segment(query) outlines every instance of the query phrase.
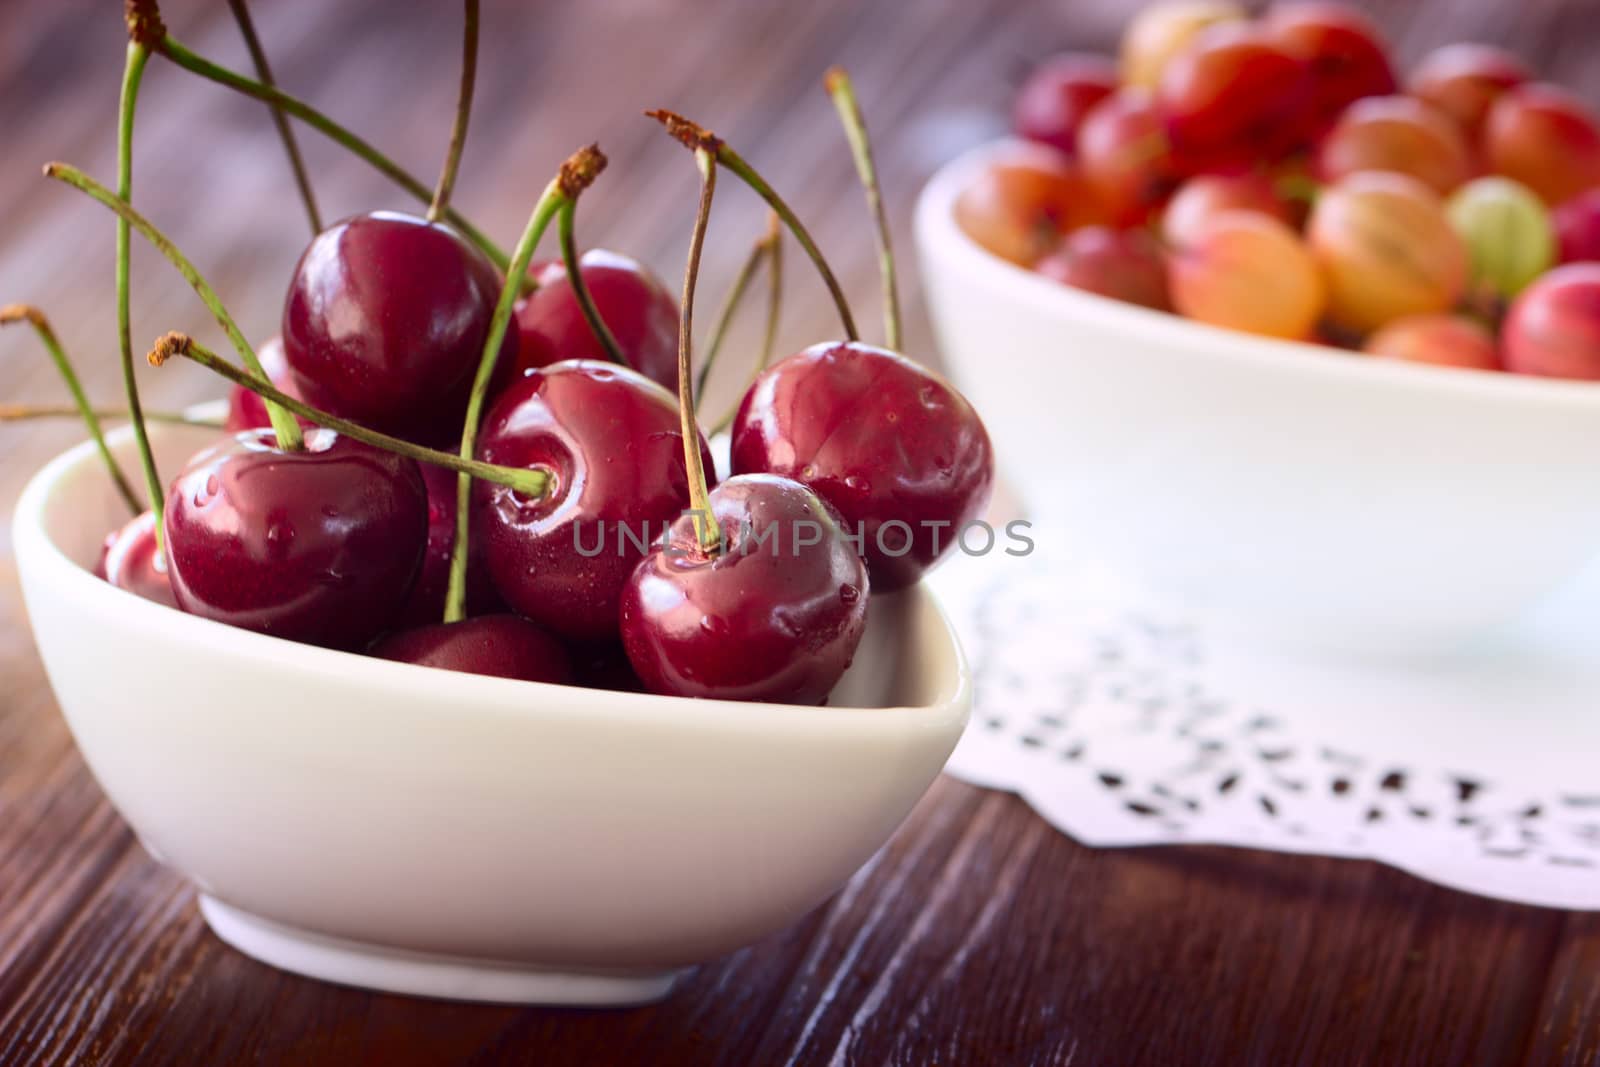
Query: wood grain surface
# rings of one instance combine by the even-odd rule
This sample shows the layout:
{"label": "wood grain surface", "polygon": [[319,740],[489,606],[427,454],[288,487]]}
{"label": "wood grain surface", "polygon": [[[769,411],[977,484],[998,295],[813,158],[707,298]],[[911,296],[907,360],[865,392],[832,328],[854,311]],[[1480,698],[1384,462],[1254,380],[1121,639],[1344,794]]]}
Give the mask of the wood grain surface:
{"label": "wood grain surface", "polygon": [[[144,853],[87,773],[53,704],[23,614],[7,532],[0,555],[0,1063],[1079,1064],[1600,1064],[1600,918],[1511,906],[1446,891],[1372,864],[1206,849],[1088,851],[1057,833],[1014,798],[942,779],[893,840],[832,900],[790,930],[696,971],[663,1004],[626,1011],[539,1010],[446,1004],[346,990],[276,972],[227,949],[203,928],[190,888]],[[508,246],[557,163],[577,145],[598,139],[613,163],[579,212],[580,239],[633,252],[673,279],[680,271],[697,181],[689,159],[637,111],[668,105],[713,125],[789,193],[844,277],[864,325],[877,322],[874,262],[852,169],[817,79],[832,61],[852,69],[873,128],[902,252],[915,189],[939,162],[1000,129],[1008,94],[1026,63],[1060,47],[1110,49],[1131,5],[1113,0],[921,0],[917,2],[613,0],[528,5],[488,3],[476,110],[456,203]],[[100,208],[38,176],[41,162],[62,158],[110,181],[123,39],[118,6],[108,0],[0,3],[0,301],[33,300],[48,311],[98,399],[116,399],[111,220]],[[309,233],[264,109],[152,61],[136,137],[135,200],[187,249],[255,337],[274,332],[288,271]],[[256,0],[256,20],[279,80],[431,178],[444,150],[457,75],[457,6],[353,0]],[[1504,42],[1595,101],[1600,89],[1592,0],[1394,0],[1372,8],[1404,60],[1448,39]],[[190,292],[155,256],[135,249],[134,337],[142,344],[166,329],[216,332]],[[301,134],[325,216],[414,204],[308,130]],[[719,200],[702,286],[714,298],[762,223],[761,205],[729,184]],[[0,426],[0,498],[7,508],[40,462],[82,434],[69,423]],[[165,11],[175,34],[202,53],[244,70],[248,57],[223,4],[170,0]],[[31,337],[14,329],[0,336],[0,399],[55,402],[65,396]],[[835,330],[821,286],[791,255],[783,347],[821,339]],[[140,369],[148,403],[165,408],[221,392],[200,370]],[[909,349],[934,359],[908,254]]]}

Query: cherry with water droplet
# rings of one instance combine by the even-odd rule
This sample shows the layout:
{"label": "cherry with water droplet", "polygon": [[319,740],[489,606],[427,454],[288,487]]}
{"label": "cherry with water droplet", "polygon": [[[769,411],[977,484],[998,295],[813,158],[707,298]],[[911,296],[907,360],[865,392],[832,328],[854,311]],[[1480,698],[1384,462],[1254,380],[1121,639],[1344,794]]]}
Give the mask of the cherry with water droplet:
{"label": "cherry with water droplet", "polygon": [[[507,487],[475,481],[471,525],[478,532],[493,583],[509,607],[565,637],[588,641],[615,639],[622,586],[649,544],[690,501],[677,408],[671,395],[644,376],[614,364],[583,360],[556,363],[516,381],[500,396],[484,420],[477,442],[477,458],[498,465],[546,470],[551,478],[544,496],[532,500]],[[698,443],[707,465],[712,461],[703,436]]]}
{"label": "cherry with water droplet", "polygon": [[428,524],[427,492],[417,463],[320,428],[306,432],[303,451],[282,451],[269,430],[244,431],[196,455],[172,484],[165,503],[167,567],[178,606],[194,615],[287,639],[342,648],[360,648],[393,622],[417,575],[425,547]]}
{"label": "cherry with water droplet", "polygon": [[636,568],[622,602],[622,640],[635,670],[647,688],[656,693],[706,698],[820,705],[850,663],[864,631],[870,582],[864,563],[844,535],[837,517],[815,492],[788,478],[758,474],[734,476],[708,492],[709,507],[725,537],[727,547],[708,553],[697,543],[697,517],[688,514],[675,521],[663,542]]}
{"label": "cherry with water droplet", "polygon": [[775,364],[758,377],[744,397],[732,428],[731,456],[734,475],[766,471],[805,483],[837,510],[851,536],[859,534],[875,591],[884,592],[909,586],[950,549],[964,525],[982,515],[993,486],[993,451],[987,432],[970,403],[943,378],[899,354],[855,341],[818,344]]}
{"label": "cherry with water droplet", "polygon": [[[675,386],[678,311],[676,299],[641,263],[622,254],[594,248],[579,257],[579,271],[598,312],[633,369],[671,391]],[[540,264],[532,272],[539,287],[519,302],[515,311],[520,344],[516,364],[523,372],[568,359],[609,360],[607,351],[584,315],[562,263],[557,261]]]}
{"label": "cherry with water droplet", "polygon": [[[301,395],[314,406],[382,431],[415,440],[439,441],[459,436],[467,400],[503,280],[491,261],[448,225],[394,212],[378,211],[340,221],[314,238],[295,267],[283,313],[282,338],[286,360]],[[516,360],[517,332],[507,331],[499,357],[502,362]]]}

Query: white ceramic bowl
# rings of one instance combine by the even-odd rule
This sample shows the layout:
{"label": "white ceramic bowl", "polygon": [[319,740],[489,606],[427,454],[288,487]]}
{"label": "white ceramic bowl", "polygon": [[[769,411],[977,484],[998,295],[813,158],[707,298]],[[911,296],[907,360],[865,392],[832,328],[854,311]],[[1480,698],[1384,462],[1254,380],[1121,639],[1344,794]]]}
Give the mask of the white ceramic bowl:
{"label": "white ceramic bowl", "polygon": [[[40,651],[66,719],[93,773],[152,854],[194,879],[212,929],[245,952],[289,970],[348,984],[464,999],[582,1003],[638,1002],[665,994],[679,968],[729,952],[793,922],[839,887],[892,833],[942,768],[964,725],[970,702],[969,674],[949,624],[926,590],[873,600],[864,644],[827,709],[695,701],[461,675],[295,644],[190,617],[111,587],[89,573],[103,534],[127,517],[87,444],[55,459],[28,484],[17,507],[13,537],[24,595]],[[160,462],[169,473],[210,437],[207,431],[156,430]],[[117,451],[131,465],[133,453],[124,437]]]}
{"label": "white ceramic bowl", "polygon": [[991,158],[1017,148],[1004,142],[970,152],[937,172],[920,196],[915,225],[929,307],[947,365],[987,422],[1004,473],[1024,496],[1041,548],[1093,558],[1200,613],[1283,641],[1321,649],[1410,655],[1442,652],[1517,617],[1600,551],[1600,386],[1381,361],[1308,344],[1272,340],[1216,328],[1065,287],[992,256],[964,234],[952,215],[957,196]]}

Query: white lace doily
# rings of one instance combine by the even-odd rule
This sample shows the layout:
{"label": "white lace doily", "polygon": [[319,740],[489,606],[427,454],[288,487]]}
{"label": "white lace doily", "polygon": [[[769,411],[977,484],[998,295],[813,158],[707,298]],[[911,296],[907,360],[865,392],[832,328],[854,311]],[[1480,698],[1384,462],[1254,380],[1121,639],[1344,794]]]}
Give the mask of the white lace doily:
{"label": "white lace doily", "polygon": [[1451,666],[1414,668],[1287,663],[1254,653],[1178,614],[1109,594],[1110,584],[1052,568],[1041,559],[956,559],[932,577],[961,633],[977,682],[972,722],[946,770],[967,782],[1016,792],[1053,825],[1088,846],[1218,844],[1379,860],[1436,883],[1492,897],[1560,908],[1600,909],[1600,578],[1591,581],[1495,648]]}

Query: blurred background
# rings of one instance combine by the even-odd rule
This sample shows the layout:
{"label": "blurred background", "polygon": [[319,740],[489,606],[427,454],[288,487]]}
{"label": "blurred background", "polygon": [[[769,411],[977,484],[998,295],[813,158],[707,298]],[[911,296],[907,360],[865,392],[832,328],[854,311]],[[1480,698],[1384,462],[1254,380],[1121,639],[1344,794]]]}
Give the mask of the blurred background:
{"label": "blurred background", "polygon": [[[939,162],[1004,130],[1010,94],[1034,61],[1065,48],[1111,52],[1137,1],[918,0],[914,2],[614,0],[542,5],[491,0],[484,5],[478,96],[454,203],[504,246],[513,244],[537,195],[563,157],[582,143],[598,140],[612,164],[579,210],[579,243],[617,248],[649,263],[676,289],[694,206],[696,175],[687,155],[638,112],[659,105],[685,112],[724,135],[790,198],[845,281],[870,340],[879,336],[875,264],[864,204],[820,76],[832,62],[851,69],[871,127],[904,268],[910,354],[937,363],[920,304],[908,226],[916,190]],[[0,302],[30,301],[46,309],[96,399],[112,404],[118,395],[112,281],[113,218],[80,194],[39,177],[45,160],[68,160],[109,184],[114,178],[115,114],[125,38],[120,6],[105,0],[4,0],[5,33],[0,34],[0,212]],[[259,342],[276,332],[287,275],[310,234],[266,108],[154,58],[146,75],[135,139],[134,200],[206,273],[248,334]],[[254,5],[255,20],[279,84],[360,133],[430,183],[443,157],[458,81],[460,10],[456,3],[396,4],[365,0],[264,0]],[[1433,45],[1462,39],[1501,42],[1592,101],[1600,98],[1600,66],[1590,62],[1594,8],[1589,0],[1363,2],[1384,28],[1402,67]],[[297,127],[325,220],[376,207],[421,210],[407,195],[312,130]],[[139,347],[172,328],[222,342],[203,307],[159,257],[134,240],[133,337]],[[765,214],[756,197],[727,180],[718,199],[700,292],[701,325],[706,326]],[[226,4],[169,0],[161,8],[173,33],[199,53],[242,72],[252,67]],[[64,402],[66,393],[27,330],[0,333],[0,399],[10,402]],[[77,424],[64,421],[1,426],[0,500],[9,502],[41,460],[82,434]],[[791,241],[781,354],[837,331],[822,288]],[[222,385],[195,367],[141,368],[148,403],[163,408],[222,393]],[[734,394],[752,350],[759,307],[729,349],[712,409]]]}

